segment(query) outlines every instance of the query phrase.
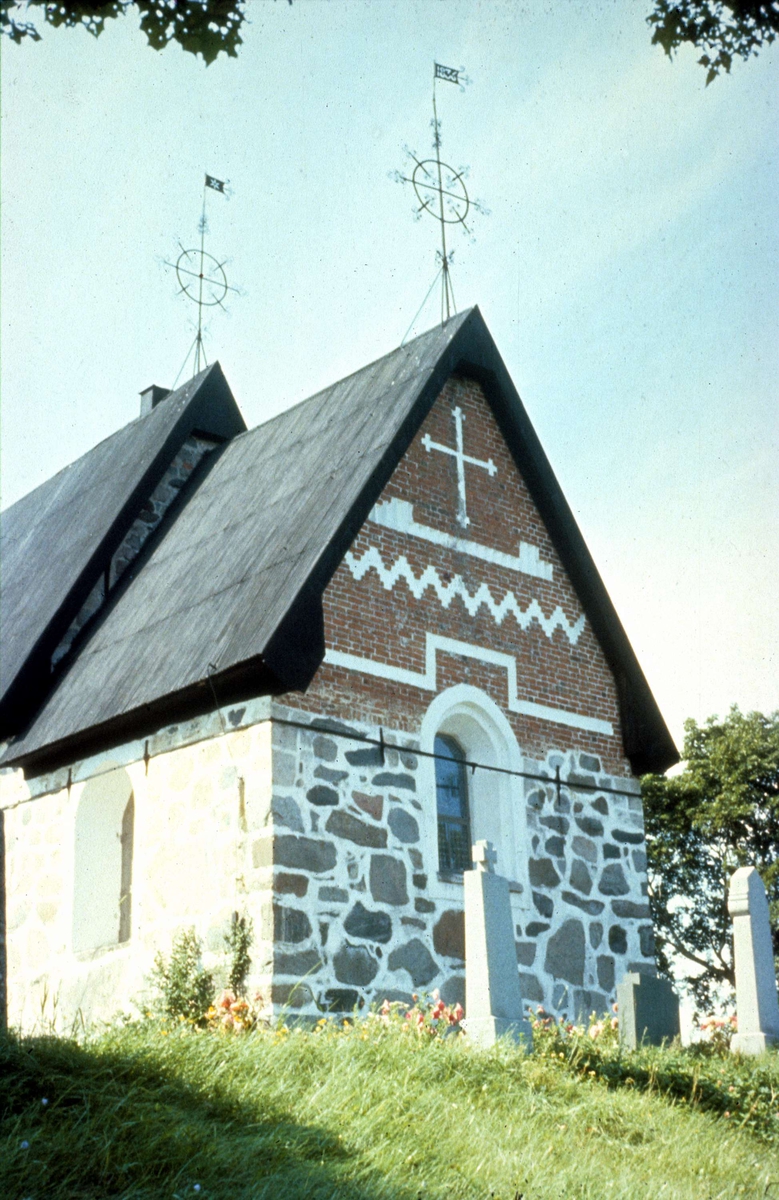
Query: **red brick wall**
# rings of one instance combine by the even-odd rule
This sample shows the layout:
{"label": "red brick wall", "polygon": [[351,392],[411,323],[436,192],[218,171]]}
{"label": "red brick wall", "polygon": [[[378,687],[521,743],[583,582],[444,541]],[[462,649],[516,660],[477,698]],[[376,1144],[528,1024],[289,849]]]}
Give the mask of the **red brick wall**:
{"label": "red brick wall", "polygon": [[[510,611],[499,624],[484,604],[471,616],[458,595],[444,608],[433,587],[416,599],[402,578],[388,591],[372,568],[357,582],[345,562],[338,568],[323,597],[327,648],[421,672],[425,670],[425,633],[430,632],[515,656],[518,698],[612,722],[614,736],[588,732],[507,711],[507,674],[504,668],[445,653],[437,653],[437,690],[464,682],[483,688],[507,714],[523,752],[542,760],[551,749],[575,748],[599,755],[605,769],[615,774],[631,774],[623,753],[615,684],[600,647],[587,621],[574,645],[560,627],[549,637],[535,619],[524,631]],[[367,522],[350,549],[358,561],[372,545],[378,549],[386,569],[404,555],[417,578],[431,564],[445,584],[459,574],[471,595],[485,582],[497,604],[511,590],[523,611],[535,598],[548,618],[559,605],[572,626],[583,612],[539,514],[503,440],[479,384],[456,376],[449,380],[381,496],[413,502],[415,521],[516,556],[521,540],[539,549],[541,559],[553,565],[553,579],[548,581]],[[433,692],[323,663],[305,695],[288,697],[293,705],[335,717],[417,732]],[[467,530],[457,522],[457,467],[453,457],[424,447],[423,436],[453,448],[455,439],[454,405],[464,412],[464,452],[483,461],[493,459],[497,474],[466,464]]]}

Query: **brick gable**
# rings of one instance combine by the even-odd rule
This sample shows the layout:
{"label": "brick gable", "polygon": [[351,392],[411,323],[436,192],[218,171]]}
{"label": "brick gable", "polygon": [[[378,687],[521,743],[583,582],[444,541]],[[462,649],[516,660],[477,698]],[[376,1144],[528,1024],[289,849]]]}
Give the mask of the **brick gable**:
{"label": "brick gable", "polygon": [[[324,593],[327,657],[303,697],[295,696],[295,706],[336,717],[416,731],[434,694],[462,681],[483,689],[507,714],[523,752],[541,760],[553,746],[591,751],[615,774],[631,773],[623,752],[616,690],[612,674],[530,494],[517,469],[478,382],[456,376],[449,379]],[[466,526],[456,459],[435,446],[456,447],[456,409],[460,410],[464,453],[492,467],[464,463]],[[563,715],[551,721],[538,707]]]}

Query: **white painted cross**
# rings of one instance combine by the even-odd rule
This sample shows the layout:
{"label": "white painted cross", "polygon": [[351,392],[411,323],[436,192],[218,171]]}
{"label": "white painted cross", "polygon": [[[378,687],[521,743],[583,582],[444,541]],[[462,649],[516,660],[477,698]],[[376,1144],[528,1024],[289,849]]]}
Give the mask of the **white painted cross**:
{"label": "white painted cross", "polygon": [[458,489],[458,503],[457,520],[464,528],[470,524],[466,508],[465,463],[486,469],[491,477],[497,473],[497,468],[491,458],[486,462],[470,456],[464,453],[463,440],[463,422],[466,418],[458,405],[452,411],[455,422],[456,436],[456,448],[448,447],[433,441],[427,433],[422,439],[422,443],[428,452],[435,450],[454,457],[457,463]]}

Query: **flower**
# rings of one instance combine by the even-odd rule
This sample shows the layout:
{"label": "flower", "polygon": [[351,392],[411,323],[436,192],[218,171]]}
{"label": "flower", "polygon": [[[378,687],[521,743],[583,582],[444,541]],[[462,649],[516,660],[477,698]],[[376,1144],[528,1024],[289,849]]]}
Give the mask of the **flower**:
{"label": "flower", "polygon": [[47,1106],[49,1102],[48,1098],[44,1097],[41,1099],[41,1103],[43,1106]]}
{"label": "flower", "polygon": [[27,1140],[23,1140],[20,1145],[21,1150],[27,1150],[29,1147],[29,1143]]}

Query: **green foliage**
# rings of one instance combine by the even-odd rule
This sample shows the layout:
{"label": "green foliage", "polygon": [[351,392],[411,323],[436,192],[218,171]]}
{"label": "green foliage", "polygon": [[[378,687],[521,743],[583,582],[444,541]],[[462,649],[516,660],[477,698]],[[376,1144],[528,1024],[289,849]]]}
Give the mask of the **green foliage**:
{"label": "green foliage", "polygon": [[631,1200],[660,1194],[679,1200],[770,1196],[779,1181],[779,1056],[747,1061],[737,1056],[675,1047],[622,1054],[610,1038],[548,1027],[529,1056],[507,1044],[479,1053],[462,1038],[419,1037],[393,1022],[329,1023],[323,1035],[282,1027],[236,1038],[180,1027],[164,1036],[154,1023],[112,1030],[83,1045],[62,1039],[0,1039],[0,1196],[70,1200],[107,1196],[133,1200],[196,1196],[203,1200],[273,1200],[277,1197],[352,1200],[510,1200],[519,1192],[527,1200]]}
{"label": "green foliage", "polygon": [[617,1022],[606,1017],[598,1020],[593,1013],[587,1026],[574,1026],[542,1016],[531,1018],[534,1036],[534,1054],[537,1058],[563,1061],[578,1077],[599,1080],[611,1089],[625,1087],[649,1093],[657,1092],[670,1101],[715,1114],[770,1141],[779,1144],[779,1055],[773,1054],[752,1060],[731,1054],[729,1047],[734,1023],[719,1022],[720,1026],[730,1025],[726,1035],[720,1030],[685,1049],[677,1041],[661,1048],[649,1046],[630,1052],[620,1050]]}
{"label": "green foliage", "polygon": [[51,3],[46,0],[28,0],[23,5],[14,0],[0,0],[0,30],[18,44],[27,38],[37,42],[42,38],[33,22],[27,18],[31,11],[40,10],[44,21],[51,26],[83,27],[96,38],[104,31],[106,21],[125,14],[133,7],[140,14],[140,26],[149,44],[158,51],[173,41],[192,54],[201,54],[206,64],[213,62],[221,52],[236,58],[238,46],[242,43],[241,29],[246,16],[246,0],[111,0],[94,3],[63,2]]}
{"label": "green foliage", "polygon": [[[685,722],[684,771],[676,776],[644,775],[642,785],[649,866],[649,892],[659,965],[664,974],[676,975],[706,1009],[719,989],[734,986],[731,940],[731,921],[726,907],[730,874],[739,866],[752,865],[759,871],[768,895],[775,951],[779,955],[779,713],[767,716],[755,712],[744,715],[734,705],[724,722],[711,718],[701,727],[693,719]],[[689,966],[686,975],[678,965],[680,957]]]}
{"label": "green foliage", "polygon": [[170,957],[167,961],[161,953],[157,952],[151,977],[151,982],[157,993],[154,1006],[163,1016],[197,1025],[205,1025],[214,997],[214,981],[212,975],[201,966],[202,946],[193,928],[180,930],[174,937]]}
{"label": "green foliage", "polygon": [[706,85],[710,84],[722,70],[729,73],[734,56],[745,60],[766,44],[773,42],[779,29],[779,0],[655,0],[655,9],[646,19],[654,29],[652,43],[661,45],[669,57],[685,42],[705,51],[698,62],[707,69]]}
{"label": "green foliage", "polygon": [[225,936],[225,944],[230,957],[230,963],[228,977],[228,986],[236,998],[244,995],[246,984],[251,963],[250,950],[253,939],[253,925],[251,919],[236,912],[232,916],[231,924],[228,932]]}

